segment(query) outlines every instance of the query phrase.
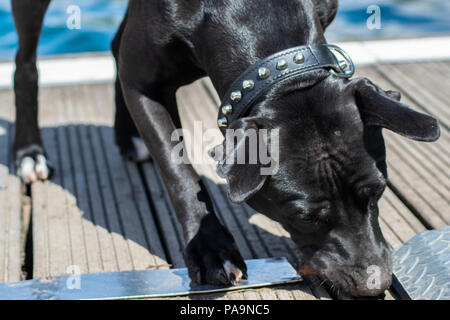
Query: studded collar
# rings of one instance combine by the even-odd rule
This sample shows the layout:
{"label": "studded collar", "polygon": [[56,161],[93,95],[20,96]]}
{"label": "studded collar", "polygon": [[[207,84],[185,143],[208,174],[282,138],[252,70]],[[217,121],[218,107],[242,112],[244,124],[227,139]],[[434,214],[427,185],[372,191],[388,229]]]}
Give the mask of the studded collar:
{"label": "studded collar", "polygon": [[337,46],[328,44],[318,44],[316,45],[308,45],[291,48],[274,54],[259,61],[252,65],[235,80],[222,100],[218,115],[218,125],[223,134],[232,122],[243,116],[257,99],[268,90],[271,86],[284,80],[294,78],[308,71],[315,69],[326,69],[338,76],[348,78],[354,74],[354,66],[352,60],[342,49]]}

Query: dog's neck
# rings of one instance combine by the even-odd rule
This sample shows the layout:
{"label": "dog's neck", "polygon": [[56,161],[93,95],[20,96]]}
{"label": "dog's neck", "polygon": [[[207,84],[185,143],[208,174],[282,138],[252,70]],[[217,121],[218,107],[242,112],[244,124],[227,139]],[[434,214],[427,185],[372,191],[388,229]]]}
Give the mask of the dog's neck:
{"label": "dog's neck", "polygon": [[[215,39],[207,42],[199,41],[195,44],[197,56],[202,66],[210,77],[218,93],[221,97],[225,94],[237,77],[251,65],[262,59],[275,53],[292,47],[310,44],[326,43],[321,25],[317,15],[310,16],[305,12],[316,12],[307,6],[313,6],[309,1],[296,2],[294,1],[282,4],[268,2],[267,5],[276,6],[270,10],[263,10],[263,12],[271,15],[262,17],[254,12],[252,6],[261,6],[261,1],[246,1],[244,6],[248,8],[248,15],[227,17],[228,14],[233,14],[233,12],[221,12],[221,19],[215,19],[214,15],[219,13],[214,10],[208,14],[212,16],[207,20],[214,21],[213,25],[202,28],[197,39]],[[225,20],[227,24],[214,25]],[[275,23],[266,23],[260,20],[273,21]],[[257,11],[261,14],[261,8]]]}

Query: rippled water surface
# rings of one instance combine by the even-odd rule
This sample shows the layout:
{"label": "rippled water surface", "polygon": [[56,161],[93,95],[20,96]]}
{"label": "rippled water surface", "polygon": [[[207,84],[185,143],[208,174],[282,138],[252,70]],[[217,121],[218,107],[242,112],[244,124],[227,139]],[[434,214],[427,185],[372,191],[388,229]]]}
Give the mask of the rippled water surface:
{"label": "rippled water surface", "polygon": [[[327,32],[328,41],[405,37],[429,35],[450,33],[450,0],[444,0],[358,0],[341,0],[338,15],[332,25]],[[45,19],[45,25],[38,51],[40,55],[45,55],[109,50],[109,44],[125,11],[127,0],[53,0]],[[11,15],[10,0],[0,0],[0,59],[13,59],[17,45],[17,40]],[[65,24],[68,17],[67,7],[72,4],[77,4],[81,9],[81,30],[69,30]],[[369,5],[378,5],[381,11],[381,29],[368,30],[366,23],[369,16],[366,11]]]}

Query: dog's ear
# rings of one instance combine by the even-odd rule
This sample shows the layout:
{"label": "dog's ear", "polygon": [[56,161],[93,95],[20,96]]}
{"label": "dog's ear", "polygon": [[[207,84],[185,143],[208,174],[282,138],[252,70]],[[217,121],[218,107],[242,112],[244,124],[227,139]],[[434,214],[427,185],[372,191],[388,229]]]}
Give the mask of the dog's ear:
{"label": "dog's ear", "polygon": [[255,119],[251,118],[245,118],[234,121],[227,131],[226,137],[222,145],[216,147],[210,151],[210,156],[219,161],[217,168],[217,172],[219,176],[227,180],[228,186],[228,194],[231,201],[235,203],[242,203],[246,201],[262,188],[267,177],[266,175],[261,175],[261,165],[257,158],[258,154],[259,143],[258,126]]}
{"label": "dog's ear", "polygon": [[440,131],[438,121],[433,117],[416,111],[410,108],[406,105],[400,102],[400,93],[395,91],[385,91],[380,88],[365,78],[363,79],[357,79],[354,87],[356,102],[361,114],[364,124],[368,126],[376,126],[385,128],[413,140],[430,142],[435,141],[440,137]]}
{"label": "dog's ear", "polygon": [[336,0],[312,0],[317,12],[322,26],[324,31],[330,24],[334,19],[337,13],[338,9],[338,1]]}

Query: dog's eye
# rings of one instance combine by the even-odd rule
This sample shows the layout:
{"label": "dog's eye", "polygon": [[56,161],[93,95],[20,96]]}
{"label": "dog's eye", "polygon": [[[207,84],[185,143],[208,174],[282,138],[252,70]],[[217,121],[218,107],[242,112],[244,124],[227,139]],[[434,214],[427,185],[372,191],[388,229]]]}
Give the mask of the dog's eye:
{"label": "dog's eye", "polygon": [[327,222],[330,215],[331,207],[331,203],[328,201],[319,201],[321,202],[316,202],[300,207],[293,208],[292,212],[289,217],[300,223],[304,223],[310,225],[321,225],[322,223]]}
{"label": "dog's eye", "polygon": [[307,221],[316,223],[317,224],[328,221],[329,216],[331,211],[331,204],[327,202],[326,203],[321,205],[321,206],[314,209],[310,211],[305,215],[303,219]]}
{"label": "dog's eye", "polygon": [[314,209],[313,215],[318,217],[319,218],[325,218],[329,213],[331,209],[331,207],[330,205],[326,205],[326,206],[319,208],[315,210]]}
{"label": "dog's eye", "polygon": [[375,185],[377,186],[365,186],[360,189],[359,196],[368,199],[366,200],[373,198],[379,199],[382,195],[384,191],[385,188],[384,185],[379,185],[381,186]]}
{"label": "dog's eye", "polygon": [[384,185],[369,185],[360,188],[357,193],[357,197],[356,200],[362,210],[366,210],[368,207],[370,210],[374,210],[378,201],[381,197],[384,191],[385,187]]}

